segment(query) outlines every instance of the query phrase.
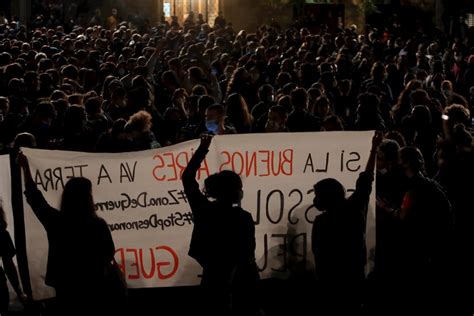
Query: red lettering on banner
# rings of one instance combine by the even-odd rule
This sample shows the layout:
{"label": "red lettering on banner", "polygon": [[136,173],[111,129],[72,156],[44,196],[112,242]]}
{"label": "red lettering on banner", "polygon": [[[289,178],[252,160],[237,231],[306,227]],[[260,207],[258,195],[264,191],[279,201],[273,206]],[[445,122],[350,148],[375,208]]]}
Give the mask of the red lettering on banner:
{"label": "red lettering on banner", "polygon": [[260,176],[265,177],[270,175],[270,151],[268,150],[264,150],[266,151],[259,151],[257,152],[262,153],[266,155],[266,159],[263,159],[260,161],[266,165],[266,173],[264,174],[260,174]]}
{"label": "red lettering on banner", "polygon": [[116,259],[118,266],[122,271],[123,272],[125,273],[125,256],[124,249],[122,248],[116,250],[115,254],[116,258],[118,253],[119,258],[118,260]]}
{"label": "red lettering on banner", "polygon": [[174,153],[165,153],[164,156],[166,157],[170,157],[170,161],[166,166],[170,168],[173,172],[173,177],[168,179],[167,181],[175,181],[179,178],[177,178],[177,174],[176,165],[174,157]]}
{"label": "red lettering on banner", "polygon": [[143,277],[146,279],[151,279],[154,275],[155,271],[154,266],[155,268],[155,259],[154,255],[153,250],[152,248],[149,249],[150,255],[150,259],[151,263],[150,268],[150,272],[147,273],[145,269],[143,254],[143,249],[139,249],[140,259],[140,268],[142,272]]}
{"label": "red lettering on banner", "polygon": [[232,165],[232,170],[239,175],[242,175],[244,168],[244,156],[239,152],[234,152],[232,156],[232,162],[231,167]]}
{"label": "red lettering on banner", "polygon": [[[152,174],[155,179],[160,182],[169,181],[179,181],[181,178],[184,170],[189,162],[190,157],[190,153],[186,152],[165,152],[167,153],[157,154],[152,158],[158,162],[153,169]],[[205,160],[198,173],[198,178],[201,178],[201,176],[209,177],[209,169],[207,165],[207,161]],[[201,173],[205,173],[202,176]]]}
{"label": "red lettering on banner", "polygon": [[126,251],[128,253],[130,252],[134,254],[134,258],[132,262],[131,260],[130,266],[135,267],[136,274],[129,274],[128,277],[130,279],[139,279],[140,277],[140,272],[138,264],[138,260],[137,249],[133,249],[127,248]]}
{"label": "red lettering on banner", "polygon": [[[124,275],[127,280],[146,279],[151,279],[155,277],[161,280],[169,279],[176,275],[179,267],[179,259],[177,254],[171,247],[164,245],[145,249],[139,248],[120,248],[116,250],[116,255],[115,255],[119,268],[123,271]],[[148,252],[149,256],[143,254]]]}
{"label": "red lettering on banner", "polygon": [[154,178],[158,181],[164,181],[166,178],[166,176],[164,176],[160,177],[158,171],[165,166],[165,164],[163,158],[158,154],[153,157],[154,160],[157,159],[160,161],[160,164],[155,166],[155,167],[153,170],[153,174]]}
{"label": "red lettering on banner", "polygon": [[[287,176],[293,175],[293,167],[294,149],[285,149],[281,151],[266,150],[250,151],[237,151],[233,152],[225,151],[219,153],[224,158],[222,164],[218,167],[219,172],[228,169],[232,170],[241,176],[249,177],[252,176],[257,177],[278,176],[282,175]],[[181,179],[182,174],[188,163],[192,153],[186,152],[177,152],[179,153],[167,152],[169,153],[158,154],[153,157],[157,162],[153,170],[153,176],[158,181],[177,181]],[[210,174],[209,166],[207,160],[205,159],[198,170],[197,177],[199,179],[208,177]]]}
{"label": "red lettering on banner", "polygon": [[[282,174],[289,176],[293,175],[293,149],[287,149],[283,151],[283,158],[280,159],[281,163],[281,170]],[[287,169],[285,171],[285,167],[286,165]]]}
{"label": "red lettering on banner", "polygon": [[268,150],[237,152],[222,151],[220,154],[225,157],[224,162],[220,165],[219,170],[229,169],[235,172],[241,176],[250,177],[250,176],[259,177],[266,177],[271,175],[276,176],[282,175],[289,176],[293,175],[293,149],[284,149],[286,150],[276,152]]}
{"label": "red lettering on banner", "polygon": [[220,154],[226,156],[226,159],[224,163],[222,163],[219,169],[219,172],[224,170],[226,166],[229,166],[232,160],[231,158],[231,154],[227,151],[224,151]]}
{"label": "red lettering on banner", "polygon": [[178,167],[179,171],[179,178],[181,178],[184,171],[184,170],[189,162],[189,156],[187,152],[181,152],[176,155],[176,166]]}
{"label": "red lettering on banner", "polygon": [[250,153],[250,159],[249,156],[249,152],[246,152],[246,176],[248,177],[252,172],[253,169],[253,175],[256,176],[257,176],[257,153],[255,152]]}
{"label": "red lettering on banner", "polygon": [[173,260],[173,267],[171,271],[167,274],[162,273],[162,267],[166,267],[171,265],[171,263],[169,262],[160,262],[160,261],[156,264],[157,268],[158,276],[161,279],[168,279],[175,275],[177,271],[179,264],[179,260],[177,255],[172,248],[171,248],[167,246],[160,246],[155,248],[157,249],[155,250],[162,250],[166,252],[172,256]]}

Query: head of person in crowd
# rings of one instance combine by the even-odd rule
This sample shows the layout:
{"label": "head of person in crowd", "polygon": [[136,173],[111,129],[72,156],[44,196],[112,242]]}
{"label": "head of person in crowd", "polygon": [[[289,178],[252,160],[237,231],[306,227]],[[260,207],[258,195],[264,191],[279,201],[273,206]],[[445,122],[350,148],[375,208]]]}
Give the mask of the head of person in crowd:
{"label": "head of person in crowd", "polygon": [[223,106],[219,104],[213,104],[208,107],[205,111],[205,125],[208,132],[211,132],[217,135],[219,134],[223,134],[225,130],[225,110]]}
{"label": "head of person in crowd", "polygon": [[337,81],[332,71],[326,71],[322,73],[319,81],[323,86],[326,93],[331,91],[337,87]]}
{"label": "head of person in crowd", "polygon": [[19,152],[21,147],[22,148],[36,148],[36,141],[35,136],[30,133],[26,132],[24,132],[16,135],[13,145],[14,152]]}
{"label": "head of person in crowd", "polygon": [[462,124],[466,126],[471,126],[471,115],[470,110],[466,107],[460,104],[452,104],[444,109],[444,113],[442,114],[443,124],[443,128],[446,138],[450,138],[454,131],[454,127],[459,124]]}
{"label": "head of person in crowd", "polygon": [[351,80],[347,79],[343,79],[345,80],[340,80],[338,85],[339,89],[339,92],[341,96],[347,96],[350,94],[351,90],[352,84]]}
{"label": "head of person in crowd", "polygon": [[170,70],[166,70],[161,76],[161,81],[163,85],[167,90],[172,91],[176,90],[180,85],[179,80],[175,72]]}
{"label": "head of person in crowd", "polygon": [[273,88],[270,84],[265,84],[261,86],[258,91],[258,96],[260,101],[266,103],[266,104],[270,104],[275,101],[275,92]]}
{"label": "head of person in crowd", "polygon": [[39,89],[39,84],[38,75],[36,72],[32,71],[28,71],[27,73],[26,71],[24,78],[25,88],[27,92],[32,93],[36,93]]}
{"label": "head of person in crowd", "polygon": [[122,87],[120,87],[118,88],[113,90],[112,95],[111,93],[110,105],[122,108],[125,108],[127,101],[127,94],[126,90]]}
{"label": "head of person in crowd", "polygon": [[81,177],[77,177],[69,180],[65,185],[61,200],[61,210],[65,216],[71,217],[77,220],[85,220],[97,216],[93,197],[92,184],[89,179]]}
{"label": "head of person in crowd", "polygon": [[113,76],[109,75],[104,79],[101,92],[101,95],[104,100],[109,100],[113,88],[118,86],[120,81],[119,81]]}
{"label": "head of person in crowd", "polygon": [[280,96],[278,99],[277,105],[282,106],[286,109],[288,113],[292,112],[293,111],[293,107],[291,101],[291,97],[288,95],[282,95],[284,96]]}
{"label": "head of person in crowd", "polygon": [[335,115],[330,115],[325,117],[321,125],[321,130],[324,131],[343,131],[345,130],[343,121],[337,116]]}
{"label": "head of person in crowd", "polygon": [[381,100],[374,94],[370,93],[364,93],[358,96],[358,105],[357,112],[356,127],[360,130],[374,130],[385,131],[385,124],[382,117],[381,117],[379,105]]}
{"label": "head of person in crowd", "polygon": [[272,133],[287,132],[288,130],[286,125],[288,117],[288,112],[286,108],[280,105],[275,105],[270,108],[268,112],[268,116],[267,121],[265,125],[265,132]]}
{"label": "head of person in crowd", "polygon": [[149,90],[143,87],[139,87],[130,91],[127,95],[127,104],[126,108],[128,113],[131,115],[141,110],[147,109],[150,105],[150,97]]}
{"label": "head of person in crowd", "polygon": [[326,178],[316,183],[313,188],[314,190],[314,195],[313,204],[318,210],[323,212],[338,208],[345,203],[346,190],[342,184],[338,180],[331,178]]}
{"label": "head of person in crowd", "polygon": [[373,81],[377,83],[381,83],[385,80],[387,75],[386,72],[385,66],[380,62],[376,62],[372,67],[371,72],[371,76]]}
{"label": "head of person in crowd", "polygon": [[310,113],[314,113],[315,107],[315,103],[318,98],[322,96],[323,96],[323,91],[320,89],[316,87],[312,87],[307,90],[308,96],[309,111]]}
{"label": "head of person in crowd", "polygon": [[224,69],[223,76],[224,76],[226,80],[230,80],[232,77],[232,76],[236,69],[235,65],[231,64],[228,64]]}
{"label": "head of person in crowd", "polygon": [[228,83],[227,90],[227,94],[230,95],[230,94],[235,92],[242,93],[245,88],[250,82],[250,75],[248,71],[243,67],[238,67],[234,72]]}
{"label": "head of person in crowd", "polygon": [[36,107],[33,113],[32,114],[33,124],[37,125],[41,129],[45,128],[49,128],[49,127],[56,116],[56,112],[54,107],[52,103],[50,102],[40,102]]}
{"label": "head of person in crowd", "polygon": [[69,104],[74,105],[78,105],[83,106],[84,96],[82,94],[76,93],[77,94],[70,95],[68,98],[68,100]]}
{"label": "head of person in crowd", "polygon": [[[442,92],[442,83],[444,80],[444,75],[440,73],[439,73],[432,76],[430,81],[428,83],[430,87],[431,88],[437,91]],[[444,93],[443,96],[445,97]]]}
{"label": "head of person in crowd", "polygon": [[194,85],[191,91],[191,95],[201,96],[208,95],[208,92],[206,86],[199,84],[195,84],[197,85]]}
{"label": "head of person in crowd", "polygon": [[204,183],[204,189],[206,194],[209,198],[214,199],[217,203],[225,205],[238,205],[244,196],[242,180],[238,174],[232,171],[228,170],[224,170],[220,172],[212,175],[207,178]]}
{"label": "head of person in crowd", "polygon": [[[297,84],[293,82],[289,82],[291,83],[287,83],[280,91],[282,96],[283,95],[291,95],[291,92],[297,88],[298,88]],[[308,101],[309,102],[309,99],[308,97]],[[303,87],[302,89],[304,89]],[[308,103],[308,105],[310,104]]]}
{"label": "head of person in crowd", "polygon": [[327,97],[323,96],[320,96],[315,100],[314,105],[314,110],[313,114],[323,120],[327,117],[331,115],[331,105],[330,101]]}
{"label": "head of person in crowd", "polygon": [[130,117],[127,123],[126,130],[133,136],[131,137],[137,136],[143,133],[147,133],[151,131],[152,125],[152,117],[148,112],[144,111],[138,111]]}
{"label": "head of person in crowd", "polygon": [[297,112],[307,111],[308,107],[308,96],[306,90],[303,88],[297,88],[291,91],[290,100],[294,111]]}
{"label": "head of person in crowd", "polygon": [[385,173],[391,169],[395,166],[399,165],[400,157],[400,148],[399,144],[395,141],[390,139],[385,139],[380,145],[378,149],[377,156],[376,166],[378,171],[382,173]]}
{"label": "head of person in crowd", "polygon": [[418,148],[411,146],[405,146],[400,151],[400,163],[403,169],[405,174],[408,178],[412,178],[416,176],[425,174],[425,164],[423,156],[421,152]]}
{"label": "head of person in crowd", "polygon": [[390,131],[386,133],[385,133],[384,137],[388,140],[392,140],[396,142],[399,146],[401,148],[405,147],[406,145],[406,141],[403,135],[403,134],[398,131]]}
{"label": "head of person in crowd", "polygon": [[276,84],[277,88],[283,88],[284,86],[292,81],[291,73],[282,71],[282,72],[279,73],[276,78]]}
{"label": "head of person in crowd", "polygon": [[82,132],[86,128],[87,118],[86,112],[84,107],[79,105],[72,105],[65,111],[64,122],[64,131],[66,135],[74,135]]}
{"label": "head of person in crowd", "polygon": [[206,113],[207,108],[216,103],[213,97],[207,95],[204,95],[200,96],[195,96],[198,97],[198,102],[197,108],[199,120],[205,121]]}
{"label": "head of person in crowd", "polygon": [[451,96],[453,93],[453,85],[451,81],[449,80],[443,80],[441,84],[441,90],[444,96],[447,98],[451,97]]}
{"label": "head of person in crowd", "polygon": [[14,78],[8,81],[8,92],[9,96],[20,97],[22,97],[25,90],[24,80],[18,78]]}
{"label": "head of person in crowd", "polygon": [[425,90],[421,89],[417,89],[412,92],[410,97],[412,106],[412,108],[417,105],[426,105],[426,106],[430,105],[430,98],[428,94]]}
{"label": "head of person in crowd", "polygon": [[90,98],[85,102],[84,107],[85,108],[88,120],[91,120],[96,119],[100,116],[102,116],[103,110],[102,112],[101,101],[98,97],[92,97],[94,98]]}
{"label": "head of person in crowd", "polygon": [[418,131],[425,132],[433,128],[432,124],[432,120],[431,113],[427,105],[416,105],[413,109],[410,117],[413,125],[414,129]]}

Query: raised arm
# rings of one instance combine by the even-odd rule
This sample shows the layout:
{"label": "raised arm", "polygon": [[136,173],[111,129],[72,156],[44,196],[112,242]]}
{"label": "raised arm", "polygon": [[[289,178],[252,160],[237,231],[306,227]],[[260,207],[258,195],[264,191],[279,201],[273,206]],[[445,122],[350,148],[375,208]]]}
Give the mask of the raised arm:
{"label": "raised arm", "polygon": [[367,209],[363,206],[368,203],[369,197],[372,190],[372,185],[374,178],[374,173],[376,158],[377,151],[380,144],[383,138],[382,132],[376,131],[372,139],[372,144],[365,170],[361,172],[358,178],[356,183],[356,187],[355,191],[350,198],[353,202],[358,204],[361,209]]}
{"label": "raised arm", "polygon": [[159,56],[159,55],[162,50],[166,45],[166,41],[165,39],[161,39],[156,42],[155,49],[153,53],[148,60],[146,64],[147,70],[147,78],[151,78],[155,70],[156,64],[158,60]]}
{"label": "raised arm", "polygon": [[27,157],[21,152],[17,156],[17,161],[24,174],[25,188],[25,192],[26,198],[28,203],[39,220],[46,229],[58,214],[58,211],[49,205],[42,194],[37,187],[33,179],[29,165]]}
{"label": "raised arm", "polygon": [[205,158],[209,150],[209,147],[212,141],[212,135],[202,135],[201,138],[201,142],[199,147],[194,154],[188,164],[183,173],[182,178],[183,186],[194,216],[199,215],[199,211],[206,207],[207,203],[209,203],[207,199],[204,195],[199,188],[199,185],[196,179],[196,174],[199,169],[202,162]]}
{"label": "raised arm", "polygon": [[379,131],[376,131],[372,139],[372,144],[368,160],[366,165],[365,172],[375,173],[374,172],[377,152],[378,148],[381,143],[383,139],[383,133]]}

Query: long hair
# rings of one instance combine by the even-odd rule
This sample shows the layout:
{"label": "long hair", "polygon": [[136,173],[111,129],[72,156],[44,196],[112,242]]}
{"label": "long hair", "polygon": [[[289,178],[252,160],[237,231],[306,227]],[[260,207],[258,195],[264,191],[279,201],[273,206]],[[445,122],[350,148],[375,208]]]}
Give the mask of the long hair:
{"label": "long hair", "polygon": [[233,73],[228,83],[227,88],[226,95],[228,96],[233,93],[241,93],[244,91],[241,91],[245,84],[245,77],[248,77],[248,73],[246,69],[243,67],[238,67]]}
{"label": "long hair", "polygon": [[92,184],[90,180],[86,178],[82,177],[77,177],[75,178],[71,178],[66,184],[64,190],[62,194],[61,207],[61,211],[68,215],[81,218],[89,218],[97,216],[95,210],[95,205],[93,200],[92,191]]}
{"label": "long hair", "polygon": [[226,114],[230,122],[237,128],[240,133],[245,131],[249,131],[253,121],[253,118],[249,111],[248,106],[245,100],[241,95],[237,93],[233,93],[227,98]]}

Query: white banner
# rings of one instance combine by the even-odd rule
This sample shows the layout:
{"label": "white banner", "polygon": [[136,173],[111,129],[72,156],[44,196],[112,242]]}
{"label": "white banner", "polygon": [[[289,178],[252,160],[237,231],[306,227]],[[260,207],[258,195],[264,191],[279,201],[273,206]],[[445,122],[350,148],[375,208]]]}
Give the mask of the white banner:
{"label": "white banner", "polygon": [[[94,198],[99,215],[108,222],[116,247],[116,260],[124,270],[130,288],[183,286],[199,284],[200,266],[187,255],[192,229],[191,213],[180,179],[181,174],[199,143],[199,139],[173,146],[149,151],[114,154],[99,154],[23,149],[29,159],[33,177],[51,205],[57,208],[64,185],[70,177],[85,176],[94,183]],[[241,206],[251,213],[256,224],[257,260],[263,278],[274,277],[285,277],[297,266],[312,269],[311,238],[311,227],[317,212],[312,205],[312,187],[319,180],[330,177],[337,179],[350,191],[354,186],[359,173],[364,170],[370,149],[373,132],[321,132],[316,133],[282,134],[257,134],[218,136],[213,139],[210,151],[198,174],[200,184],[209,175],[224,169],[230,169],[240,174],[244,184],[244,199]],[[34,298],[39,299],[51,296],[53,290],[44,286],[47,252],[46,233],[25,201],[25,213],[27,248]],[[373,193],[370,201],[368,233],[369,249],[373,248],[375,240],[374,217],[375,201]]]}

